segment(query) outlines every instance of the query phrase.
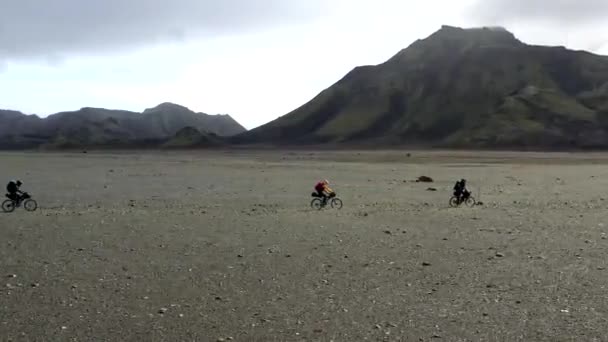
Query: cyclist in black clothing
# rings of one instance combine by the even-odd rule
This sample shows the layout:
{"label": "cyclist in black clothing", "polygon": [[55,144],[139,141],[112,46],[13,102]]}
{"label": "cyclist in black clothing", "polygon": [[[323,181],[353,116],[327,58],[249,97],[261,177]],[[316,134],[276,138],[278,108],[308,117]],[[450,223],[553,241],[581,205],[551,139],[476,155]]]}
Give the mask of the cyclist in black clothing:
{"label": "cyclist in black clothing", "polygon": [[7,184],[6,189],[8,193],[8,198],[18,203],[20,195],[24,193],[20,190],[22,183],[20,180],[12,180]]}
{"label": "cyclist in black clothing", "polygon": [[461,202],[470,196],[470,192],[466,189],[466,180],[464,179],[459,180],[461,181],[457,181],[454,187],[454,196]]}

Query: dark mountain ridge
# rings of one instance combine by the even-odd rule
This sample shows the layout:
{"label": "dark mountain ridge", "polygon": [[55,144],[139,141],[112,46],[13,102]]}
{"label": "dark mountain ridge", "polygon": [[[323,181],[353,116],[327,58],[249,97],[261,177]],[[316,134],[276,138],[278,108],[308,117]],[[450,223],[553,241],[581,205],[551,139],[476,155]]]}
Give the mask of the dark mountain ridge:
{"label": "dark mountain ridge", "polygon": [[57,113],[44,118],[33,115],[25,115],[16,111],[0,110],[0,148],[70,147],[89,146],[122,146],[126,147],[162,143],[172,138],[183,128],[188,127],[220,137],[226,137],[246,131],[245,128],[228,115],[210,115],[202,113],[196,113],[185,107],[169,103],[163,103],[156,107],[147,109],[142,113],[86,107],[76,111]]}

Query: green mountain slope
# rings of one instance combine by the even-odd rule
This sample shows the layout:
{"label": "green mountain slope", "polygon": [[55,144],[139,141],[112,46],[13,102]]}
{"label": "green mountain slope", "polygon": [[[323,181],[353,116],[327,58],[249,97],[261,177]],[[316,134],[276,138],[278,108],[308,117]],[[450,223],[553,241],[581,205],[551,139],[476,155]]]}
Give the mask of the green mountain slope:
{"label": "green mountain slope", "polygon": [[432,146],[502,148],[518,147],[547,148],[608,148],[608,58],[580,51],[571,51],[561,47],[532,46],[519,41],[509,32],[500,28],[463,29],[444,25],[440,30],[423,40],[418,40],[381,65],[357,67],[335,84],[298,109],[270,123],[235,137],[232,141],[239,143],[310,144],[327,143],[412,144]]}

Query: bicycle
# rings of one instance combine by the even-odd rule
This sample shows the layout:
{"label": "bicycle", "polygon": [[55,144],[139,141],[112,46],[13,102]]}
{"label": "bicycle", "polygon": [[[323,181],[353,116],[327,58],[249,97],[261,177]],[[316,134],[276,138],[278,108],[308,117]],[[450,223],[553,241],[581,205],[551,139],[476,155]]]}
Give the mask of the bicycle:
{"label": "bicycle", "polygon": [[469,194],[459,198],[455,196],[452,196],[449,201],[449,206],[452,207],[459,207],[463,202],[466,206],[470,207],[474,207],[477,203],[474,197],[470,194]]}
{"label": "bicycle", "polygon": [[329,204],[332,208],[340,210],[343,206],[343,203],[341,199],[337,198],[335,193],[332,194],[328,197],[324,198],[319,195],[316,193],[312,193],[312,197],[316,197],[311,201],[311,207],[314,209],[320,210],[324,208]]}
{"label": "bicycle", "polygon": [[24,209],[29,212],[35,211],[38,207],[37,203],[26,191],[19,196],[16,201],[8,194],[4,195],[9,198],[2,203],[2,210],[7,213],[13,212],[16,208],[23,204]]}

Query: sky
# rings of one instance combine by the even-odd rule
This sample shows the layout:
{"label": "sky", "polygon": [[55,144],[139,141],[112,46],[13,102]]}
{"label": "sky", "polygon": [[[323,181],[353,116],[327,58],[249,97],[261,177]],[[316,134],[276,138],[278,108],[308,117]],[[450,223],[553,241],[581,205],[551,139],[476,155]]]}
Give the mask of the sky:
{"label": "sky", "polygon": [[425,38],[445,24],[460,27],[503,26],[527,44],[558,45],[608,55],[608,1],[598,0],[241,0],[0,0],[0,107],[42,116],[83,107],[96,107],[142,111],[163,102],[177,103],[198,112],[213,114],[229,114],[250,130],[297,108],[337,81],[356,66],[382,63],[417,39]]}

